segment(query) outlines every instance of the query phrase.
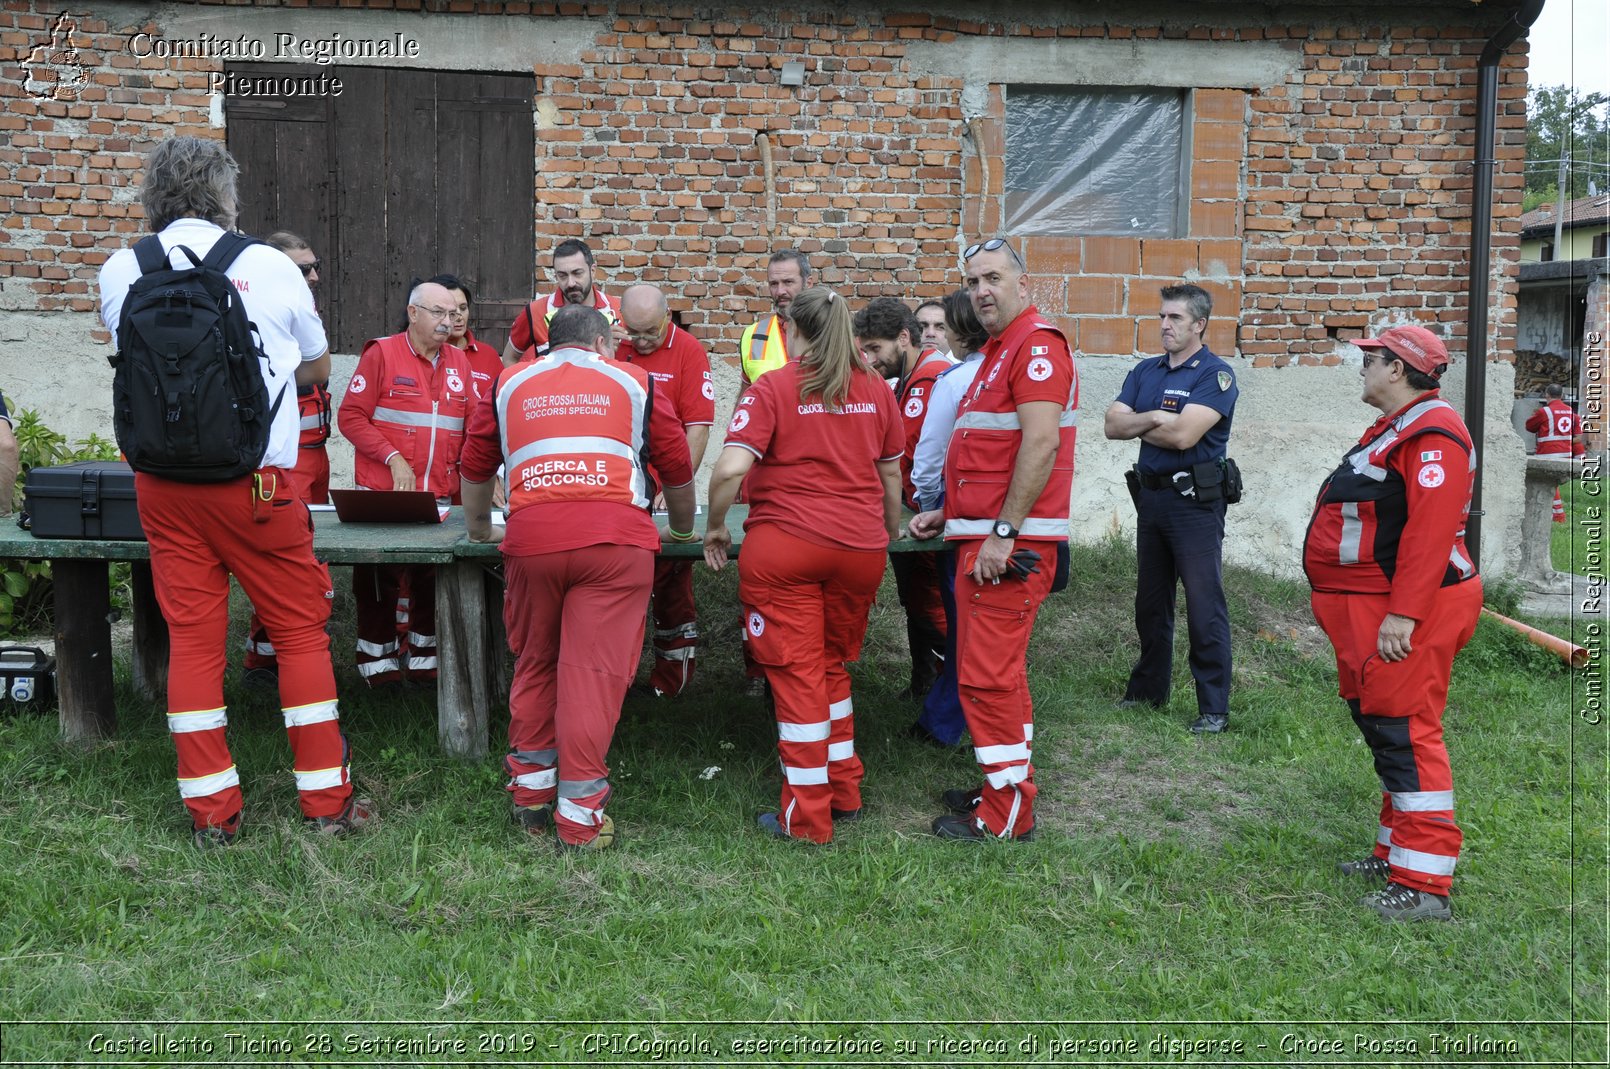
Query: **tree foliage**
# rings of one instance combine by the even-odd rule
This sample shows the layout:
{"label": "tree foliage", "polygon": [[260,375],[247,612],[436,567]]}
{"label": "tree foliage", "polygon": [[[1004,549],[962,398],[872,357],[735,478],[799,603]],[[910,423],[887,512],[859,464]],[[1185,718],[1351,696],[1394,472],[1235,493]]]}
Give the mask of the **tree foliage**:
{"label": "tree foliage", "polygon": [[1590,195],[1590,180],[1596,193],[1610,192],[1610,97],[1602,93],[1579,93],[1573,86],[1535,86],[1528,98],[1526,170],[1526,207],[1557,198],[1558,162],[1562,157],[1570,160],[1566,177],[1565,197],[1573,199]]}

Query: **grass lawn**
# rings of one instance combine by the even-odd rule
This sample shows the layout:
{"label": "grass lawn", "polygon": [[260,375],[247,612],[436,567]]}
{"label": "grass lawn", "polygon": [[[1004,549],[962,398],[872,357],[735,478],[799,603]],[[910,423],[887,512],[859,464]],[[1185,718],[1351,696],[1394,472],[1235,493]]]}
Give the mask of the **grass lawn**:
{"label": "grass lawn", "polygon": [[1602,491],[1604,484],[1600,479],[1587,484],[1580,480],[1574,480],[1560,486],[1559,491],[1566,510],[1567,522],[1551,524],[1551,559],[1554,567],[1563,571],[1587,574],[1591,566],[1601,573],[1604,569],[1603,546],[1603,521],[1605,517],[1606,503],[1601,496],[1591,496],[1588,491],[1593,488]]}
{"label": "grass lawn", "polygon": [[[1116,710],[1133,651],[1131,550],[1110,544],[1075,549],[1072,587],[1046,603],[1031,650],[1041,827],[1035,843],[972,847],[927,836],[939,789],[973,782],[969,751],[941,752],[902,737],[916,708],[893,697],[905,680],[903,625],[889,584],[855,673],[859,751],[867,764],[866,816],[825,849],[764,839],[752,818],[777,800],[773,725],[763,704],[740,697],[735,572],[698,574],[705,636],[695,694],[672,703],[631,695],[612,751],[619,850],[581,859],[523,839],[510,824],[499,757],[462,765],[438,753],[432,694],[368,694],[347,663],[339,672],[356,780],[384,815],[379,830],[352,841],[316,842],[300,829],[276,701],[230,682],[231,736],[248,803],[238,847],[204,855],[190,846],[161,709],[133,696],[120,666],[120,738],[84,751],[58,743],[52,719],[0,719],[1,1017],[0,1034],[3,1064],[937,1064],[1086,1063],[1603,1064],[1606,1056],[1606,730],[1579,717],[1587,679],[1488,621],[1458,661],[1446,723],[1465,838],[1451,925],[1386,926],[1355,904],[1367,886],[1343,879],[1333,866],[1370,850],[1379,796],[1367,751],[1334,691],[1334,666],[1300,585],[1234,570],[1229,581],[1236,659],[1231,733],[1195,739],[1183,730],[1195,710],[1182,649],[1167,711]],[[337,648],[350,663],[350,601],[338,602]]]}

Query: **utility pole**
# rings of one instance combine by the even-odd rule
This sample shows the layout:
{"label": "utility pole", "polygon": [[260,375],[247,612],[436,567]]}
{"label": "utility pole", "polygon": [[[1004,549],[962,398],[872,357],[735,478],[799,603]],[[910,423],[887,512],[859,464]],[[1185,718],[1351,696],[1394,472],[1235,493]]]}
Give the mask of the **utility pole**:
{"label": "utility pole", "polygon": [[1564,250],[1562,244],[1563,224],[1568,193],[1566,185],[1568,169],[1568,157],[1562,142],[1558,167],[1557,186],[1557,201],[1555,211],[1555,228],[1553,248],[1553,258],[1557,260],[1562,259]]}

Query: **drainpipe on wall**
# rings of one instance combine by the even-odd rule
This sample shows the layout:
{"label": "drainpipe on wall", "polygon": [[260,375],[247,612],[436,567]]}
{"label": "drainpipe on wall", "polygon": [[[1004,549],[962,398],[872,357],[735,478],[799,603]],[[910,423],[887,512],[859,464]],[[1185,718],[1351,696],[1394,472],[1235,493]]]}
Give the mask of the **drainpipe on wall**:
{"label": "drainpipe on wall", "polygon": [[[1474,192],[1467,307],[1466,415],[1478,459],[1484,450],[1488,326],[1493,178],[1495,154],[1498,71],[1503,52],[1526,33],[1543,9],[1543,0],[1526,0],[1487,42],[1479,62],[1478,111],[1476,133]],[[1477,568],[1480,564],[1483,470],[1479,465],[1476,475],[1465,542]]]}

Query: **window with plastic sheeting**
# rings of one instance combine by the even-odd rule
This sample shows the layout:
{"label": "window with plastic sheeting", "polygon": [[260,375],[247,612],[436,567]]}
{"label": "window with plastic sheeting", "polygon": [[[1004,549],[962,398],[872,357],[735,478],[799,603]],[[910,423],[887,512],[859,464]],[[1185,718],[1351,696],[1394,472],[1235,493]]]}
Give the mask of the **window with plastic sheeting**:
{"label": "window with plastic sheeting", "polygon": [[1023,86],[1010,86],[1006,95],[1005,231],[1013,234],[1100,235],[1171,237],[1186,234],[1188,162],[1185,140],[1186,97],[1183,91]]}

